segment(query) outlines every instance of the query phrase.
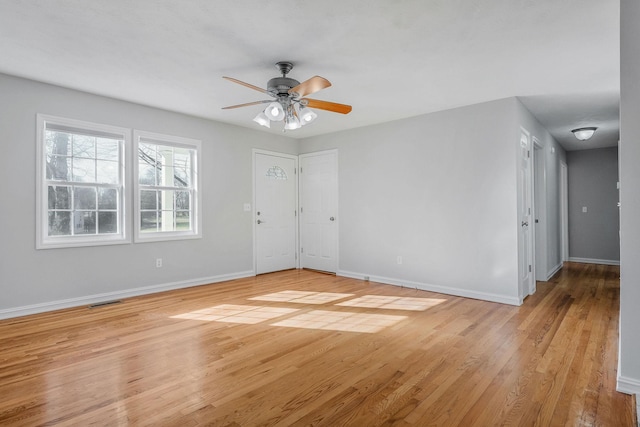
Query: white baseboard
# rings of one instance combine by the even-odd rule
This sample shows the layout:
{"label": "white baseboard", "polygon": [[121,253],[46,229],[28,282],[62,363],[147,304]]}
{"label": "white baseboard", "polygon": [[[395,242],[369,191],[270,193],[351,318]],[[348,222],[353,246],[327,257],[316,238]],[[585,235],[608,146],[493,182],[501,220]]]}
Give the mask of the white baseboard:
{"label": "white baseboard", "polygon": [[48,302],[19,307],[4,309],[0,310],[0,320],[68,308],[137,296],[209,284],[248,277],[255,276],[255,271],[245,271],[240,272],[176,282],[129,289],[121,291],[103,293],[62,300]]}
{"label": "white baseboard", "polygon": [[563,263],[561,261],[559,264],[552,268],[552,269],[547,275],[546,281],[548,281],[563,267]]}
{"label": "white baseboard", "polygon": [[570,257],[567,261],[582,263],[598,264],[607,265],[620,265],[620,261],[618,260],[608,260],[596,259],[586,258]]}
{"label": "white baseboard", "polygon": [[520,305],[523,303],[516,297],[512,297],[496,294],[475,291],[438,285],[428,284],[386,277],[369,275],[361,273],[339,270],[337,273],[338,276],[353,278],[363,280],[368,280],[374,282],[411,288],[451,295],[511,305]]}
{"label": "white baseboard", "polygon": [[617,386],[616,388],[619,392],[627,394],[633,394],[640,395],[640,380],[625,377],[621,376],[618,376],[617,381]]}

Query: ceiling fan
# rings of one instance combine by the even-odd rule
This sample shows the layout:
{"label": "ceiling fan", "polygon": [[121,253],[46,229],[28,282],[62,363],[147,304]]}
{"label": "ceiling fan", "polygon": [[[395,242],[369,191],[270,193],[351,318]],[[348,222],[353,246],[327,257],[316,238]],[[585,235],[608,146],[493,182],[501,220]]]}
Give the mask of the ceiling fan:
{"label": "ceiling fan", "polygon": [[222,109],[231,109],[262,104],[269,104],[264,111],[260,112],[253,120],[263,126],[270,128],[271,121],[284,121],[284,130],[294,130],[317,119],[317,115],[312,108],[345,114],[351,113],[352,107],[348,105],[307,98],[305,96],[312,94],[332,85],[326,78],[315,76],[301,83],[295,79],[287,77],[294,65],[290,62],[279,62],[275,64],[282,76],[270,79],[266,89],[229,77],[224,76],[223,78],[230,81],[258,91],[275,98],[225,107]]}

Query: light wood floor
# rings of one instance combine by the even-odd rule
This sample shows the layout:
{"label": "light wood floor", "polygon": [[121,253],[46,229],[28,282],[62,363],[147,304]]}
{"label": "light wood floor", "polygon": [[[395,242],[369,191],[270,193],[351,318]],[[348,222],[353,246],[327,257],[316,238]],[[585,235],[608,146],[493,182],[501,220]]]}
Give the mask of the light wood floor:
{"label": "light wood floor", "polygon": [[278,426],[303,425],[342,426],[412,425],[475,426],[632,426],[636,417],[633,397],[615,392],[618,341],[619,271],[616,267],[568,263],[551,282],[538,283],[538,292],[516,307],[336,277],[308,271],[291,271],[130,299],[120,304],[92,309],[86,307],[0,321],[0,425],[29,425]]}

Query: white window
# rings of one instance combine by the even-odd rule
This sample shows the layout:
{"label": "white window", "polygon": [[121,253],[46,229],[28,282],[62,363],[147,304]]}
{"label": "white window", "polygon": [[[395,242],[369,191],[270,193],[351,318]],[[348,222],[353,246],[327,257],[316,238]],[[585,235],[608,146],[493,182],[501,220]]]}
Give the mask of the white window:
{"label": "white window", "polygon": [[140,131],[134,131],[134,151],[137,156],[134,174],[136,184],[135,195],[135,241],[150,241],[195,238],[201,237],[200,224],[200,199],[198,175],[198,161],[201,141]]}
{"label": "white window", "polygon": [[131,131],[127,129],[43,115],[37,115],[37,155],[38,159],[37,178],[37,238],[36,245],[37,249],[128,243],[124,216],[125,184],[125,149]]}

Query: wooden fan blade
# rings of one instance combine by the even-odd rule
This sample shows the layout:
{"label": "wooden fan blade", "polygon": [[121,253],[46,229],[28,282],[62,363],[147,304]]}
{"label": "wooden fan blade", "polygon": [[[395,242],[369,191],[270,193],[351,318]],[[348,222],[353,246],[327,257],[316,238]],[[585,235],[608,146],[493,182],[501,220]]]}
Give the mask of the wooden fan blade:
{"label": "wooden fan blade", "polygon": [[251,84],[238,80],[234,78],[223,76],[223,78],[230,81],[244,86],[258,91],[269,95],[271,94],[266,90]]}
{"label": "wooden fan blade", "polygon": [[221,109],[232,109],[249,106],[273,102],[273,100],[261,100],[263,101],[258,101],[247,103],[230,106],[224,107]]}
{"label": "wooden fan blade", "polygon": [[302,97],[316,92],[323,89],[331,86],[331,83],[326,79],[319,76],[315,76],[309,79],[290,89],[288,92],[290,94],[296,93],[300,97]]}
{"label": "wooden fan blade", "polygon": [[352,111],[352,106],[348,105],[330,102],[319,100],[305,98],[301,100],[306,102],[306,106],[310,108],[320,109],[343,114],[347,114]]}

